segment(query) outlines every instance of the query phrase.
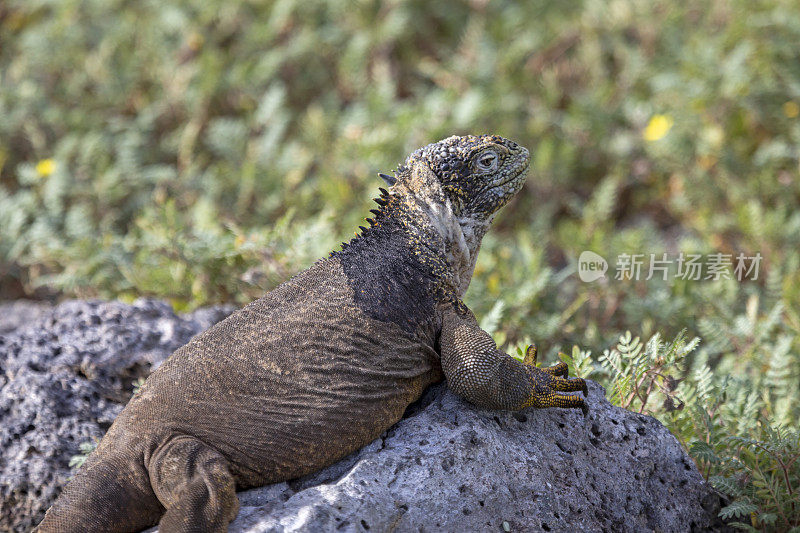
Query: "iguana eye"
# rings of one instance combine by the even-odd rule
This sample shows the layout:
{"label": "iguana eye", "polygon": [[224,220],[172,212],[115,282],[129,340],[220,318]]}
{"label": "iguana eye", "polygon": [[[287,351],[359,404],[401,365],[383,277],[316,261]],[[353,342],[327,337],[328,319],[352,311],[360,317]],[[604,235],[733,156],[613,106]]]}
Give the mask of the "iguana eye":
{"label": "iguana eye", "polygon": [[478,170],[483,171],[492,171],[497,169],[499,159],[497,155],[494,151],[490,150],[486,150],[478,155],[476,159],[477,165]]}

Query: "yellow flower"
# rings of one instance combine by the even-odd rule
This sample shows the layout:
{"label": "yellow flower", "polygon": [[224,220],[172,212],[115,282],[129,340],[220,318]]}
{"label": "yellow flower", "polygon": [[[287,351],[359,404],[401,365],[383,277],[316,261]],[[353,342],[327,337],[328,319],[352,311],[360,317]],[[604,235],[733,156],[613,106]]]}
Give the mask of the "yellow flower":
{"label": "yellow flower", "polygon": [[53,160],[48,158],[39,161],[36,165],[35,169],[40,177],[46,177],[50,175],[55,171],[56,165]]}
{"label": "yellow flower", "polygon": [[667,135],[673,124],[673,120],[670,116],[658,114],[652,117],[643,132],[643,138],[648,141],[656,141],[661,139]]}
{"label": "yellow flower", "polygon": [[791,118],[796,118],[800,113],[800,105],[793,101],[788,101],[782,105],[783,111],[786,117]]}

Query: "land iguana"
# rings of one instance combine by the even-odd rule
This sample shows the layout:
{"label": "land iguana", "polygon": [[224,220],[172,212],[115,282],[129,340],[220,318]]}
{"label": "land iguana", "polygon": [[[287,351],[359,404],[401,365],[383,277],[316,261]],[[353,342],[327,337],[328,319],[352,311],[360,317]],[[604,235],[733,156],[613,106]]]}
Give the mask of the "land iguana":
{"label": "land iguana", "polygon": [[565,363],[543,369],[536,366],[536,350],[529,348],[522,362],[498,350],[490,335],[483,331],[462,299],[471,279],[481,241],[497,211],[523,187],[529,164],[528,150],[500,136],[453,136],[417,150],[387,179],[391,188],[382,190],[368,227],[336,251],[196,337],[175,352],[151,374],[44,517],[38,532],[128,532],[158,524],[162,533],[182,531],[224,531],[239,509],[236,490],[292,479],[322,469],[373,441],[400,419],[408,405],[418,399],[426,387],[444,378],[454,392],[481,408],[515,410],[531,407],[586,408],[583,397],[568,392],[587,390],[581,378],[568,378]]}

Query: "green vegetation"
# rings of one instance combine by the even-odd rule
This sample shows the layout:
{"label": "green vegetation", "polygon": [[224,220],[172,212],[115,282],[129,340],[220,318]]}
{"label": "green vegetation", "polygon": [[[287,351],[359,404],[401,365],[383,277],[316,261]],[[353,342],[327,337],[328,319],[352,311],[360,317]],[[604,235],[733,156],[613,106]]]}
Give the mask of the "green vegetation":
{"label": "green vegetation", "polygon": [[[800,527],[800,167],[800,9],[793,0],[666,2],[611,1],[451,2],[245,1],[8,0],[0,6],[0,297],[55,295],[130,299],[144,294],[169,299],[179,310],[222,301],[245,303],[325,254],[359,225],[379,184],[373,174],[393,168],[411,149],[454,133],[499,133],[532,148],[533,171],[524,191],[501,213],[485,244],[467,301],[504,346],[517,346],[535,339],[545,361],[553,362],[559,349],[571,347],[575,369],[604,383],[615,402],[659,417],[688,449],[704,473],[733,502],[723,513],[753,530],[785,531]],[[614,279],[614,261],[621,253],[763,254],[758,280]],[[592,249],[612,263],[605,279],[585,284],[576,275],[578,255]]]}
{"label": "green vegetation", "polygon": [[91,441],[82,442],[79,446],[80,453],[71,457],[69,461],[69,467],[76,471],[81,467],[96,448],[99,441],[95,439]]}

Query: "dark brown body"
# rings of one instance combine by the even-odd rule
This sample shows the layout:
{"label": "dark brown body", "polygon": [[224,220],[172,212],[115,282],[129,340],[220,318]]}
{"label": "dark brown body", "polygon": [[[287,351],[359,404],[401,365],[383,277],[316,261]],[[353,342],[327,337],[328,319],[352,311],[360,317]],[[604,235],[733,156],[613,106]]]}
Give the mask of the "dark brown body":
{"label": "dark brown body", "polygon": [[[420,396],[426,386],[442,379],[439,357],[434,348],[435,328],[411,333],[390,322],[383,322],[367,317],[354,303],[353,292],[336,257],[320,262],[211,328],[174,353],[150,378],[110,428],[108,442],[133,437],[147,447],[176,434],[193,435],[222,453],[229,461],[239,486],[254,486],[289,479],[313,472],[368,444],[400,419],[406,407]],[[139,435],[130,436],[125,428],[141,428]]]}
{"label": "dark brown body", "polygon": [[[416,317],[402,325],[368,316],[356,302],[352,280],[345,275],[340,257],[331,257],[321,261],[199,335],[175,352],[153,373],[115,421],[96,450],[57,500],[40,526],[41,531],[134,531],[156,524],[164,512],[170,489],[177,481],[197,476],[195,462],[218,461],[239,489],[292,479],[321,469],[368,444],[401,418],[407,406],[418,398],[427,386],[443,378],[438,354],[434,348],[441,322],[427,294],[418,290],[405,291],[398,302],[407,304],[419,294]],[[201,476],[213,480],[215,469]],[[219,479],[220,488],[232,480]],[[384,286],[390,292],[403,288]]]}

